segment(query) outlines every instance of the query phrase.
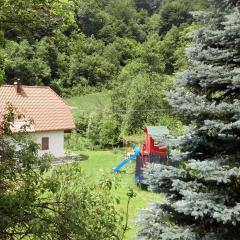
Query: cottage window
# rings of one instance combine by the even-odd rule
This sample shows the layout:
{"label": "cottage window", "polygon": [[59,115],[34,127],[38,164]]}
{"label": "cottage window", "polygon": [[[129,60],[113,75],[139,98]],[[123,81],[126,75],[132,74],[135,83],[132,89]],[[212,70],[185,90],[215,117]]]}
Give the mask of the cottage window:
{"label": "cottage window", "polygon": [[47,137],[43,137],[42,140],[42,150],[49,150],[49,138]]}

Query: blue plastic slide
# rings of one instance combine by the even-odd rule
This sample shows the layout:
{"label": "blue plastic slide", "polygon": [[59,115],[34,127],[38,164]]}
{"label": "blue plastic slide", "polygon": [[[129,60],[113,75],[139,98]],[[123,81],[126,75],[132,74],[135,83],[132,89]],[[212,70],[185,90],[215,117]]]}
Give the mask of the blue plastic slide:
{"label": "blue plastic slide", "polygon": [[117,172],[125,165],[130,161],[134,159],[141,154],[140,153],[139,147],[135,147],[134,150],[134,155],[133,155],[130,157],[122,161],[120,164],[113,168],[113,172]]}

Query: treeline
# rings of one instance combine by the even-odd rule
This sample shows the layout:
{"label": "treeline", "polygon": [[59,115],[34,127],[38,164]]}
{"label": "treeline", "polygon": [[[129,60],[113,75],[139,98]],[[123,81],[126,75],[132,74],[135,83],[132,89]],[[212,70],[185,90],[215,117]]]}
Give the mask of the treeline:
{"label": "treeline", "polygon": [[[61,1],[57,0],[47,1],[19,1],[16,5],[14,1],[3,0],[0,14],[1,44],[1,58],[6,61],[1,66],[4,74],[3,80],[7,83],[12,83],[15,78],[20,78],[23,83],[31,85],[40,84],[48,85],[54,83],[59,85],[63,91],[69,88],[76,87],[80,88],[84,85],[95,86],[107,84],[118,76],[124,66],[132,60],[138,58],[144,58],[144,52],[149,51],[149,48],[158,48],[158,41],[174,26],[179,26],[183,23],[191,24],[193,19],[188,11],[197,9],[202,1],[199,0],[193,4],[190,0],[158,1],[129,0],[119,1],[114,0],[90,1]],[[171,73],[175,69],[169,64],[167,71]],[[160,37],[155,39],[155,43],[151,38],[152,34]],[[154,70],[160,70],[161,66],[157,66]],[[156,64],[162,59],[160,57]]]}
{"label": "treeline", "polygon": [[111,122],[115,122],[117,135],[116,139],[120,139],[122,135],[135,133],[145,124],[156,124],[167,114],[158,109],[169,109],[164,99],[164,91],[171,88],[172,74],[187,67],[187,62],[184,54],[185,48],[191,40],[186,35],[196,27],[190,11],[200,10],[207,7],[206,0],[170,0],[92,0],[88,1],[80,0],[67,0],[63,1],[55,0],[32,1],[22,0],[17,2],[9,0],[2,0],[0,15],[0,27],[1,31],[0,38],[0,82],[12,83],[19,78],[23,84],[32,85],[49,85],[57,92],[65,97],[87,93],[93,90],[105,88],[112,90],[112,108],[110,112]]}

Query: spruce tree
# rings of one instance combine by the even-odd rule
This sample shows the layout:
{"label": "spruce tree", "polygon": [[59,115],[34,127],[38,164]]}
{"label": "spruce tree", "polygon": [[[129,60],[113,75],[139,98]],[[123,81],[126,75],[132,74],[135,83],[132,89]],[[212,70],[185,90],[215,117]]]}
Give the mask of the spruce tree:
{"label": "spruce tree", "polygon": [[193,34],[194,44],[186,50],[190,65],[188,70],[178,75],[176,87],[176,91],[169,94],[169,103],[183,113],[192,123],[193,129],[184,139],[181,144],[182,155],[180,168],[161,165],[149,165],[144,172],[145,181],[148,185],[150,190],[158,193],[164,192],[167,198],[165,204],[153,203],[146,209],[141,211],[138,222],[140,227],[139,239],[190,240],[235,240],[240,239],[240,0],[212,0],[213,8],[212,12],[194,13],[199,20],[204,21],[203,27]]}

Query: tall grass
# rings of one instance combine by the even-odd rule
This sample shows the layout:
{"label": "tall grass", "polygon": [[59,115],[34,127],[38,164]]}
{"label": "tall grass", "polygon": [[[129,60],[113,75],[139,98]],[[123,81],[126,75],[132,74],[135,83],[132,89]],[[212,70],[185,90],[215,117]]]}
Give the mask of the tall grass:
{"label": "tall grass", "polygon": [[75,117],[76,116],[79,114],[88,113],[99,111],[102,111],[110,108],[111,104],[110,93],[111,95],[110,91],[105,90],[105,91],[98,93],[92,93],[87,95],[79,96],[68,98],[65,99],[68,104],[72,107],[72,111]]}

